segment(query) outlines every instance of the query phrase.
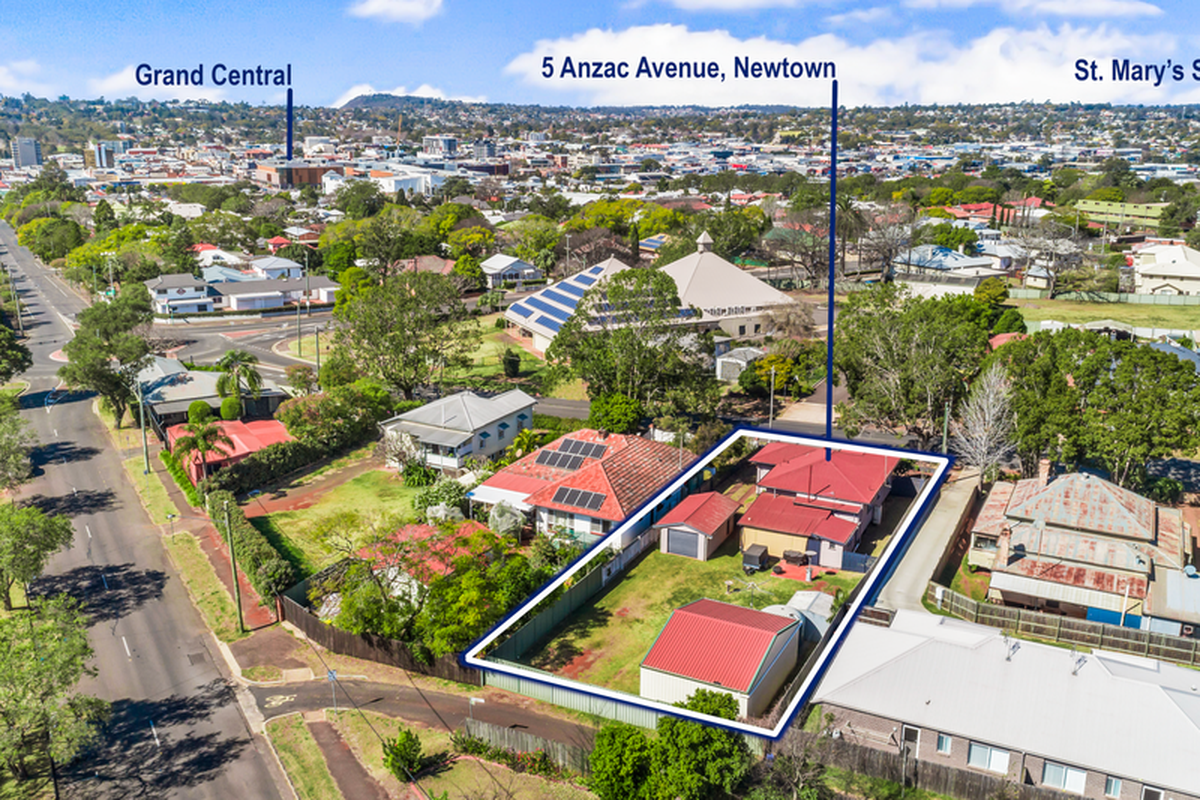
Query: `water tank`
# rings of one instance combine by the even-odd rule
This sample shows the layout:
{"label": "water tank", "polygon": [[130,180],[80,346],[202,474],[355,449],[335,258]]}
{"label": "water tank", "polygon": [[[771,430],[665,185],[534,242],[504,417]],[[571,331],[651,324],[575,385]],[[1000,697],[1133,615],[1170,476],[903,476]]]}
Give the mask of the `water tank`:
{"label": "water tank", "polygon": [[1195,566],[1191,564],[1189,564],[1184,567],[1184,574],[1189,578],[1193,578],[1197,577],[1197,570]]}

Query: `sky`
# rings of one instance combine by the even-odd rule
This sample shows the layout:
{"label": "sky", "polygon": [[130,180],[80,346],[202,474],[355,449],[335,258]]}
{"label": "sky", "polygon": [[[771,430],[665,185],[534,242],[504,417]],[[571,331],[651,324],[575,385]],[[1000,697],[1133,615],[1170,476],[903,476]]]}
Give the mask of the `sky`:
{"label": "sky", "polygon": [[[586,4],[548,0],[515,3],[474,0],[307,0],[198,3],[64,0],[54,3],[7,0],[0,22],[0,94],[83,98],[206,99],[275,104],[284,101],[283,87],[214,86],[213,66],[280,69],[290,64],[296,105],[336,106],[361,93],[384,92],[476,101],[549,105],[829,105],[832,75],[836,76],[841,106],[1069,101],[1150,104],[1200,102],[1200,18],[1184,0],[906,0],[897,2],[810,0],[592,0]],[[151,69],[201,71],[203,85],[139,85],[137,66]],[[749,71],[783,61],[822,66],[817,77],[757,77]],[[563,69],[569,63],[626,69],[629,77],[585,78]],[[665,64],[686,62],[706,77],[668,77]],[[643,58],[650,74],[636,75]]]}

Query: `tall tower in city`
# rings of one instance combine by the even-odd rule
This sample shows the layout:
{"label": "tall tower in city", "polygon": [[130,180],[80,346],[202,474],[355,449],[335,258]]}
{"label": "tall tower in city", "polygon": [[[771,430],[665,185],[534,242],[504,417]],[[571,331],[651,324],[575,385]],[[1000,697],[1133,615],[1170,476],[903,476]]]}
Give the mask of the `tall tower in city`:
{"label": "tall tower in city", "polygon": [[31,137],[16,137],[11,142],[12,157],[14,162],[14,168],[18,169],[31,166],[41,165],[43,161],[40,143]]}

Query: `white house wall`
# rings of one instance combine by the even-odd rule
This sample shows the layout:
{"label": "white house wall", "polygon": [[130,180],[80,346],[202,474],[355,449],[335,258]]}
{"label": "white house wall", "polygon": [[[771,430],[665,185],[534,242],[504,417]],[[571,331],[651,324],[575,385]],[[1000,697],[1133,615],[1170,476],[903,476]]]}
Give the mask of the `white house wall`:
{"label": "white house wall", "polygon": [[755,717],[762,716],[770,706],[797,662],[799,655],[799,647],[801,626],[799,624],[784,636],[778,636],[767,656],[765,663],[769,666],[757,685],[753,686],[748,703],[748,716]]}
{"label": "white house wall", "polygon": [[747,694],[651,669],[640,667],[640,696],[669,704],[685,701],[699,689],[725,692],[733,696],[738,704],[738,715],[743,718],[748,717],[749,698]]}

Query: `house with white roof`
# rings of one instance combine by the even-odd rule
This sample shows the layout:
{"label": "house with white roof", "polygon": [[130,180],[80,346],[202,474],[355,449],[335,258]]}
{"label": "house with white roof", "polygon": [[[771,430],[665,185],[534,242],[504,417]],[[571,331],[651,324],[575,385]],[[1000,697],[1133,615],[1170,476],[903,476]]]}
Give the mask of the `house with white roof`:
{"label": "house with white roof", "polygon": [[917,764],[932,763],[1029,785],[1055,789],[1094,800],[1200,800],[1195,753],[1200,752],[1200,683],[1194,670],[1135,656],[1096,650],[1088,654],[1010,638],[1001,630],[941,616],[898,610],[890,627],[856,623],[818,686],[812,702],[833,715],[832,736],[892,753],[903,750]]}
{"label": "house with white roof", "polygon": [[536,267],[514,256],[502,254],[496,254],[482,262],[480,266],[487,279],[488,288],[495,289],[507,282],[517,282],[539,280],[543,278],[542,272]]}
{"label": "house with white roof", "polygon": [[287,278],[299,278],[303,276],[304,266],[293,260],[276,256],[265,256],[251,260],[249,267],[257,277],[271,280]]}
{"label": "house with white roof", "polygon": [[1136,255],[1134,264],[1135,282],[1134,292],[1138,294],[1191,295],[1200,294],[1200,251],[1181,245],[1158,245],[1145,248]]}
{"label": "house with white roof", "polygon": [[456,472],[463,467],[468,457],[488,458],[498,454],[510,445],[519,431],[532,426],[533,408],[537,401],[522,391],[515,389],[494,397],[484,398],[468,390],[434,401],[385,421],[380,426],[386,439],[390,440],[410,457],[420,459],[429,466],[440,470]]}
{"label": "house with white roof", "polygon": [[188,273],[162,275],[144,282],[154,303],[156,314],[203,312],[213,311],[213,301],[209,294],[206,282]]}

